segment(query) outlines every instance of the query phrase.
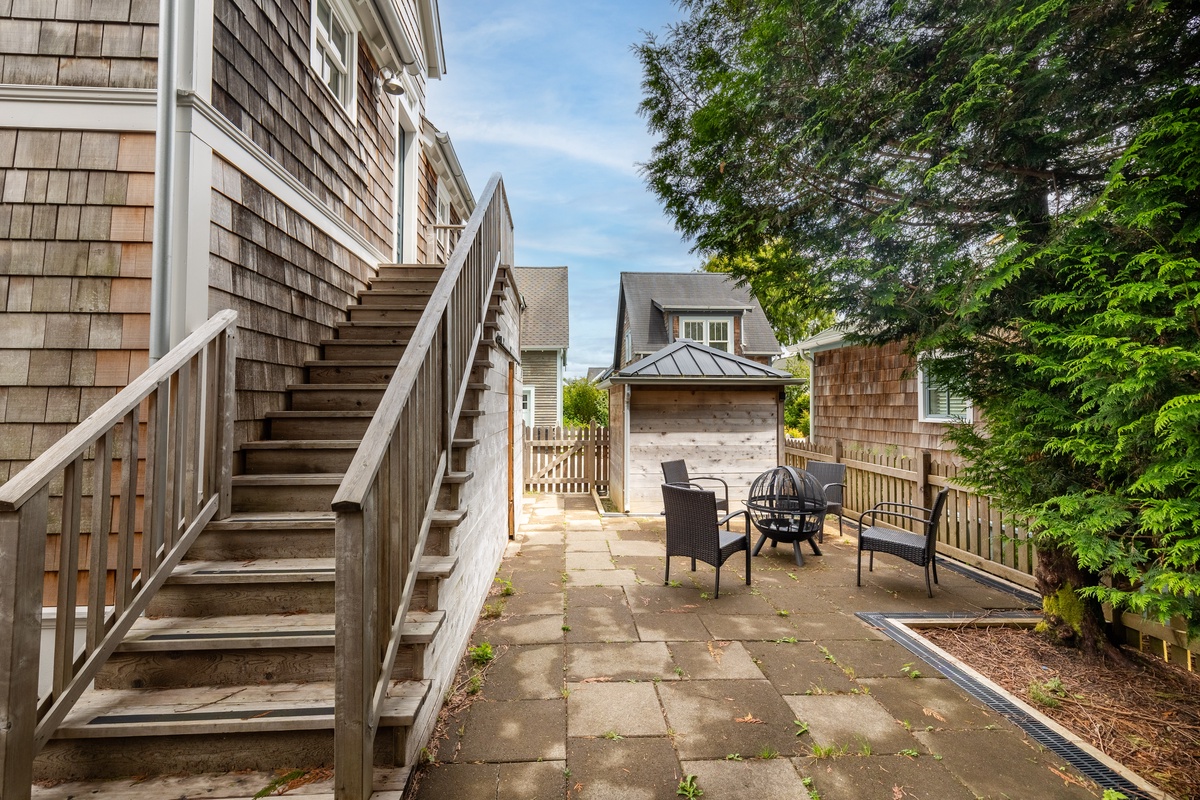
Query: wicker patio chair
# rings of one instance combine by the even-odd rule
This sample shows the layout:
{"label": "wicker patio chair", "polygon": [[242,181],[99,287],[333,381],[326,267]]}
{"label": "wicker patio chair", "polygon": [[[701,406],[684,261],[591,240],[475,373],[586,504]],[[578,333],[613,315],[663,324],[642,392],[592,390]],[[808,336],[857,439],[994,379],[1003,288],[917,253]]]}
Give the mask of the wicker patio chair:
{"label": "wicker patio chair", "polygon": [[[804,470],[811,474],[823,488],[827,502],[826,513],[837,515],[840,536],[843,531],[842,524],[843,496],[846,465],[840,463],[813,461],[809,460]],[[818,534],[818,541],[823,542],[823,524]]]}
{"label": "wicker patio chair", "polygon": [[729,512],[729,494],[727,481],[714,476],[689,476],[685,460],[675,460],[671,461],[661,462],[661,466],[665,483],[675,485],[691,485],[697,488],[705,488],[696,481],[715,481],[721,484],[723,488],[723,499],[716,500],[716,511],[721,512]]}
{"label": "wicker patio chair", "polygon": [[[669,583],[670,557],[675,556],[691,557],[691,570],[696,571],[696,561],[700,560],[715,567],[716,573],[714,597],[719,597],[720,567],[733,554],[744,550],[746,554],[746,584],[750,586],[750,558],[749,515],[744,509],[717,519],[717,503],[714,491],[663,483],[661,487],[664,501],[666,520],[666,567],[663,584]],[[735,533],[729,529],[730,520],[742,516],[746,529],[744,533]]]}
{"label": "wicker patio chair", "polygon": [[[937,530],[949,488],[940,491],[935,498],[932,509],[894,502],[882,502],[860,515],[858,545],[857,586],[861,586],[861,558],[863,550],[870,551],[869,571],[873,571],[873,559],[875,551],[896,555],[924,569],[929,597],[933,597],[929,574],[932,568],[933,582],[937,584],[936,557]],[[924,526],[924,532],[920,534],[876,526],[877,517],[886,517],[917,522]],[[873,519],[870,527],[864,527],[864,520],[869,516]],[[920,516],[913,512],[922,512]]]}

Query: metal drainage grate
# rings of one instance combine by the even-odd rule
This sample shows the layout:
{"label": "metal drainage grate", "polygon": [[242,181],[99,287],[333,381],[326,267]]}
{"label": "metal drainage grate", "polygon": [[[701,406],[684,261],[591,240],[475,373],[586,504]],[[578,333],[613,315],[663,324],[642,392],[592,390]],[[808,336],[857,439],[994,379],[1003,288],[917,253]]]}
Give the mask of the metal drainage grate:
{"label": "metal drainage grate", "polygon": [[[858,612],[857,616],[865,622],[885,632],[894,640],[941,672],[970,695],[1014,723],[1035,741],[1064,760],[1085,777],[1093,781],[1103,789],[1115,789],[1125,794],[1132,800],[1158,800],[1158,796],[1147,792],[1010,701],[1007,696],[981,684],[958,666],[930,648],[925,640],[901,628],[894,620],[914,620],[953,617],[975,618],[979,615],[953,615],[930,613],[904,613]],[[988,615],[989,620],[999,617],[1026,618],[1030,615],[1015,615]]]}
{"label": "metal drainage grate", "polygon": [[978,583],[1011,595],[1023,601],[1039,607],[1041,606],[1041,596],[1035,592],[1024,587],[995,577],[978,570],[969,569],[955,561],[940,556],[937,561],[939,567],[972,579]]}

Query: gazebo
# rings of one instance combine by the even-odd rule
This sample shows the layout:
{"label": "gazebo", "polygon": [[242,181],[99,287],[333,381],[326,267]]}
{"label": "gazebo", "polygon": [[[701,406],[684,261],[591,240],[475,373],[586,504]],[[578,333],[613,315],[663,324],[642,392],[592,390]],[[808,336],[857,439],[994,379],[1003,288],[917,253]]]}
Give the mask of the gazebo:
{"label": "gazebo", "polygon": [[618,510],[634,514],[658,514],[662,509],[660,463],[668,460],[685,459],[692,474],[717,476],[729,482],[731,510],[739,507],[756,475],[783,462],[784,432],[784,386],[801,382],[786,372],[686,339],[679,339],[660,350],[611,374],[605,382],[609,392],[610,442],[610,497]]}

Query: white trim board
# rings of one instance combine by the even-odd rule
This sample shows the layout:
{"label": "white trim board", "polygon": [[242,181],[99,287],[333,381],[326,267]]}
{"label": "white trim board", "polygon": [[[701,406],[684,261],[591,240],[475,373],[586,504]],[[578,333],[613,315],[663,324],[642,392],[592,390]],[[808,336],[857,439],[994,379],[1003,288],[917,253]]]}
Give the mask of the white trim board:
{"label": "white trim board", "polygon": [[152,89],[123,89],[80,87],[33,86],[2,84],[0,88],[0,127],[30,129],[91,130],[99,131],[154,132],[156,128],[156,91]]}

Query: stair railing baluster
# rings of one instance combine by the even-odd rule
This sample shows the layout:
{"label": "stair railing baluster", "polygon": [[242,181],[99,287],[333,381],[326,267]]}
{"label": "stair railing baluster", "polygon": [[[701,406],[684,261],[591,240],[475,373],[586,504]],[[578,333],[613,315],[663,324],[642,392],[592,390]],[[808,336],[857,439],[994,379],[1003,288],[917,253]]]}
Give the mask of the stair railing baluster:
{"label": "stair railing baluster", "polygon": [[[219,312],[0,488],[0,561],[8,572],[0,584],[0,795],[7,800],[27,800],[31,793],[33,760],[143,611],[205,525],[216,516],[232,472],[233,360],[236,355],[236,311]],[[168,502],[166,472],[169,409],[164,389],[178,373],[199,371],[202,363],[223,374],[220,379],[192,374],[198,389],[218,396],[191,397],[192,418],[203,401],[209,403],[222,435],[217,458],[205,462],[205,476],[195,476],[193,486],[209,487],[201,508],[189,515],[189,504]],[[45,697],[38,698],[41,616],[48,521],[56,515],[60,522],[56,635],[48,658],[54,672],[52,687]],[[93,471],[89,540],[91,556],[86,567],[81,564],[83,477],[88,459]],[[113,468],[120,463],[115,576],[110,611],[108,585],[109,536],[113,525]],[[86,635],[78,646],[75,618],[80,608],[87,608]],[[185,528],[172,547],[162,547],[164,528],[176,529]],[[222,358],[200,362],[195,355],[214,344]],[[50,485],[62,478],[63,497],[50,498]],[[145,488],[139,493],[139,461],[145,456]],[[86,568],[88,591],[83,599],[76,588]],[[135,536],[142,536],[142,558],[135,561]],[[146,405],[147,434],[141,433],[142,405]]]}

